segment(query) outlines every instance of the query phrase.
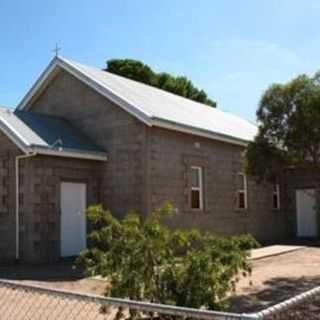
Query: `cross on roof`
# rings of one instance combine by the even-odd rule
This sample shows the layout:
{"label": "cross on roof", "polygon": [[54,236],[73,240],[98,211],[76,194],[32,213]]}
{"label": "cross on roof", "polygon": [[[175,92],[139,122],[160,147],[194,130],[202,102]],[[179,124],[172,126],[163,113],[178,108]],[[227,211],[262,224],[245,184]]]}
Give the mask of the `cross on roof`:
{"label": "cross on roof", "polygon": [[52,51],[54,52],[56,57],[59,55],[59,51],[62,49],[58,46],[58,43],[56,43],[55,49]]}

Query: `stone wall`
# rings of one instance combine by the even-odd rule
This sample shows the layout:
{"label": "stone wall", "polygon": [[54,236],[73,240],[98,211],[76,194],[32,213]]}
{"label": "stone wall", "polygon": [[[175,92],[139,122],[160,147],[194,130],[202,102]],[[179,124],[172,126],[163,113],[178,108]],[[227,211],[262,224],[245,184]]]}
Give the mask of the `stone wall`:
{"label": "stone wall", "polygon": [[[20,257],[22,262],[45,262],[56,261],[60,256],[60,183],[64,181],[85,182],[87,186],[87,204],[101,203],[101,182],[100,175],[102,162],[58,157],[37,156],[27,159],[19,160],[20,184],[19,202],[20,208]],[[0,238],[0,263],[11,263],[15,261],[16,239],[16,209],[15,158],[22,153],[6,135],[0,132]]]}
{"label": "stone wall", "polygon": [[[15,237],[16,233],[15,224],[16,219],[15,216],[16,198],[15,185],[15,158],[22,153],[10,139],[0,131],[0,204],[0,235],[1,239],[0,244],[0,262],[11,262],[15,260],[15,246],[16,242]],[[21,173],[21,178],[23,181],[23,173]]]}
{"label": "stone wall", "polygon": [[[285,213],[281,210],[273,210],[273,186],[257,184],[253,179],[248,178],[248,206],[246,210],[236,208],[236,196],[237,188],[236,181],[238,173],[243,171],[243,148],[237,146],[199,137],[158,128],[152,128],[149,143],[149,184],[150,188],[148,197],[151,208],[158,207],[166,201],[172,202],[179,212],[170,220],[170,224],[176,227],[198,227],[204,230],[210,230],[224,234],[252,233],[262,242],[273,242],[280,239],[286,238]],[[199,166],[203,167],[204,183],[204,210],[200,212],[190,209],[190,180],[189,175],[191,166]]]}
{"label": "stone wall", "polygon": [[[178,208],[179,213],[171,222],[172,226],[195,227],[213,230],[223,234],[252,233],[263,241],[274,241],[286,237],[285,214],[282,210],[272,210],[272,185],[257,185],[252,179],[248,179],[248,209],[239,211],[236,207],[236,183],[237,175],[242,169],[242,158],[243,148],[207,139],[158,128],[149,128],[132,116],[66,72],[61,71],[38,99],[29,106],[31,111],[64,117],[90,137],[108,152],[108,162],[101,166],[101,202],[120,218],[129,210],[134,209],[146,214],[153,208],[158,207],[165,201],[170,201]],[[189,169],[192,164],[204,167],[205,201],[203,213],[189,210]],[[196,142],[200,143],[200,148],[196,147]]]}
{"label": "stone wall", "polygon": [[[100,202],[120,218],[132,208],[145,214],[169,200],[177,209],[177,214],[168,223],[173,227],[198,228],[224,234],[253,233],[261,242],[273,242],[295,235],[295,188],[315,186],[311,182],[312,174],[289,172],[281,187],[281,210],[273,210],[273,186],[265,184],[258,184],[252,179],[248,178],[248,209],[237,209],[237,176],[242,171],[244,148],[238,146],[155,127],[149,128],[131,115],[66,72],[60,71],[43,93],[30,106],[29,111],[64,117],[80,129],[108,153],[108,162],[100,162],[53,157],[39,156],[21,161],[20,174],[20,227],[21,237],[20,255],[24,262],[47,262],[57,260],[60,256],[60,182],[65,181],[87,182],[88,204]],[[0,261],[14,260],[15,255],[15,166],[14,159],[21,152],[6,136],[0,133],[0,235]],[[199,166],[203,167],[204,183],[204,207],[202,211],[190,210],[190,166]]]}
{"label": "stone wall", "polygon": [[122,216],[130,210],[134,209],[145,213],[146,204],[144,195],[146,191],[145,175],[146,161],[144,156],[145,152],[147,135],[147,127],[131,115],[66,72],[61,71],[39,98],[31,106],[30,111],[59,116],[69,120],[72,124],[80,129],[108,153],[108,161],[101,170],[102,188],[102,203],[117,216]]}
{"label": "stone wall", "polygon": [[60,256],[60,188],[61,182],[77,182],[86,183],[87,187],[87,205],[100,203],[100,169],[101,163],[93,161],[58,157],[37,156],[29,159],[21,160],[21,167],[24,173],[24,177],[20,185],[21,194],[20,199],[20,230],[21,234],[20,249],[20,254],[22,262],[45,262],[56,261]]}

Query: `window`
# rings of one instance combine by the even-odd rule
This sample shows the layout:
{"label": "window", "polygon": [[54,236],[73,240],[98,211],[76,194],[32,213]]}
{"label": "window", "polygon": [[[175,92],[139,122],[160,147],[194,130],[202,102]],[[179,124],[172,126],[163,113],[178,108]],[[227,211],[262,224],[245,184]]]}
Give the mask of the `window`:
{"label": "window", "polygon": [[203,210],[203,191],[202,172],[202,168],[200,167],[191,167],[191,193],[190,197],[191,201],[191,209]]}
{"label": "window", "polygon": [[280,188],[279,184],[274,184],[273,189],[273,209],[280,209]]}
{"label": "window", "polygon": [[247,180],[245,175],[241,173],[239,175],[238,173],[237,186],[237,208],[240,209],[247,209]]}

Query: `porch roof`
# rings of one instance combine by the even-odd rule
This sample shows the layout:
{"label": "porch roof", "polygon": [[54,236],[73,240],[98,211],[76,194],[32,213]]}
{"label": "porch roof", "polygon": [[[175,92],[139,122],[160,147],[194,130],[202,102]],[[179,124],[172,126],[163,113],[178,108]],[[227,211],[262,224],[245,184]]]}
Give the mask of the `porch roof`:
{"label": "porch roof", "polygon": [[0,107],[0,127],[4,133],[20,147],[26,153],[35,152],[43,154],[90,159],[95,160],[106,160],[106,152],[96,144],[80,130],[74,127],[71,123],[64,119],[59,117],[46,115],[25,111],[13,111],[7,108]]}

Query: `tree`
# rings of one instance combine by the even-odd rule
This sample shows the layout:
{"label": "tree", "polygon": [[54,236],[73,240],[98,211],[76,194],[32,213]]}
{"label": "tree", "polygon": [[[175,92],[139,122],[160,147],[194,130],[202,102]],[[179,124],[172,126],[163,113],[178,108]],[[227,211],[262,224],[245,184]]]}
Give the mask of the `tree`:
{"label": "tree", "polygon": [[157,82],[156,75],[151,69],[150,67],[143,63],[139,61],[130,59],[115,59],[107,61],[107,67],[106,71],[123,76],[130,79],[155,86]]}
{"label": "tree", "polygon": [[156,73],[147,65],[138,60],[128,59],[114,59],[107,61],[107,68],[104,70],[112,73],[137,81],[156,87],[161,89],[190,99],[216,108],[216,102],[210,100],[205,92],[196,88],[188,78],[181,76],[176,77],[166,73]]}
{"label": "tree", "polygon": [[253,142],[249,144],[247,152],[247,172],[261,179],[274,180],[284,171],[282,170],[289,167],[300,168],[308,168],[319,169],[320,153],[320,72],[311,77],[302,75],[285,84],[274,84],[264,93],[261,99],[257,115],[259,127],[258,134]]}
{"label": "tree", "polygon": [[[202,233],[196,230],[172,230],[160,221],[168,219],[174,210],[170,204],[166,204],[160,209],[155,211],[144,219],[137,213],[130,213],[122,220],[116,219],[109,211],[105,211],[101,205],[93,206],[88,209],[88,216],[92,230],[89,236],[90,248],[81,253],[80,261],[89,275],[100,275],[109,280],[109,285],[106,290],[106,295],[143,301],[198,308],[221,309],[225,306],[228,294],[234,289],[238,274],[241,270],[246,275],[250,270],[250,265],[247,260],[251,248],[257,246],[256,241],[250,236],[244,236],[225,238],[209,233]],[[131,318],[137,317],[138,313],[131,311]]]}

